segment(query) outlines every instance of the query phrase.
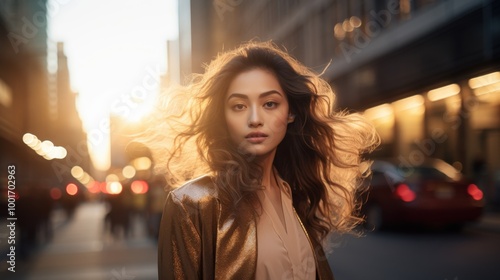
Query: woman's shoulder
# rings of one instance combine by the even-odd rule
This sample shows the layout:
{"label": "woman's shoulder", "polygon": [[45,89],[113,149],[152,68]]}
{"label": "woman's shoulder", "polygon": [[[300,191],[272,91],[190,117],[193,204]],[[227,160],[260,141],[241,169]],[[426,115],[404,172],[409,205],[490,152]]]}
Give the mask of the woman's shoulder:
{"label": "woman's shoulder", "polygon": [[188,200],[193,201],[197,201],[204,200],[208,198],[217,198],[217,192],[216,187],[211,176],[205,175],[186,182],[180,187],[172,190],[170,193],[178,199],[182,201]]}

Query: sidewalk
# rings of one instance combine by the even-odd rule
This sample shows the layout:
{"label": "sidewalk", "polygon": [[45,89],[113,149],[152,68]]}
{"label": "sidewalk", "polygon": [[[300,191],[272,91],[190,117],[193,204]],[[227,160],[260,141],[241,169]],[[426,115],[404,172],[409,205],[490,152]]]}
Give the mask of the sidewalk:
{"label": "sidewalk", "polygon": [[[104,217],[107,211],[103,203],[93,202],[83,204],[78,207],[72,219],[66,222],[55,219],[56,225],[51,242],[42,246],[26,261],[16,261],[16,272],[0,271],[0,279],[15,280],[85,280],[90,279],[94,280],[149,279],[157,279],[157,249],[155,241],[149,239],[143,226],[143,221],[137,218],[132,220],[132,228],[130,238],[114,238],[104,227]],[[61,214],[56,212],[52,213],[56,216]]]}

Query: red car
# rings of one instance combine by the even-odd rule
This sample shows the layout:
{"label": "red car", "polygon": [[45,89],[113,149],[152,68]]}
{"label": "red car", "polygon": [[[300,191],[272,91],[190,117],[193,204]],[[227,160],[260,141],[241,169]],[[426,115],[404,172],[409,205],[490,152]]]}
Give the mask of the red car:
{"label": "red car", "polygon": [[389,225],[408,224],[412,225],[453,226],[460,229],[465,223],[477,220],[481,215],[484,207],[483,192],[474,184],[465,179],[454,167],[439,159],[427,159],[422,164],[411,166],[402,161],[397,160],[375,160],[372,166],[372,177],[366,189],[361,195],[364,202],[362,211],[365,216],[367,229],[376,230]]}

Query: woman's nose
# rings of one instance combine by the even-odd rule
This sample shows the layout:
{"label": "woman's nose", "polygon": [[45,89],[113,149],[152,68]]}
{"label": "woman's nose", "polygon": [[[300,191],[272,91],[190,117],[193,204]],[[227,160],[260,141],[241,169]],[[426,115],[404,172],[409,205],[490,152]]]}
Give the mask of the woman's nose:
{"label": "woman's nose", "polygon": [[248,123],[249,127],[257,127],[262,125],[262,119],[259,113],[257,108],[252,108],[250,111],[250,113]]}

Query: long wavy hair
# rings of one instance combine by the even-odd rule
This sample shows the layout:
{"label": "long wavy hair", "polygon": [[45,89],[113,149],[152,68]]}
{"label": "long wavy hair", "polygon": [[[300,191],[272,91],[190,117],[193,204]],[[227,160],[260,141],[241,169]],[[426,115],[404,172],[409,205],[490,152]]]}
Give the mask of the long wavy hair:
{"label": "long wavy hair", "polygon": [[179,182],[207,173],[211,174],[219,193],[237,209],[240,203],[255,203],[258,199],[256,192],[261,189],[262,170],[253,160],[253,156],[231,141],[225,119],[224,110],[226,93],[231,82],[238,74],[257,68],[271,71],[276,77],[288,100],[290,110],[295,116],[295,121],[288,125],[286,135],[277,148],[274,165],[280,175],[292,188],[293,204],[304,225],[317,241],[322,241],[330,231],[348,232],[361,220],[356,216],[359,205],[355,194],[361,180],[368,175],[369,163],[363,159],[364,155],[378,145],[379,139],[374,129],[361,115],[334,111],[334,94],[329,84],[271,42],[249,42],[233,50],[219,54],[207,67],[204,75],[195,75],[188,86],[169,91],[158,105],[161,126],[152,128],[161,138],[158,147],[162,152],[155,158],[165,163],[170,182]]}

